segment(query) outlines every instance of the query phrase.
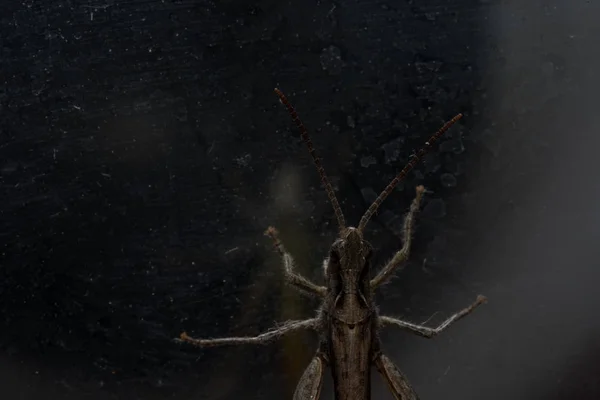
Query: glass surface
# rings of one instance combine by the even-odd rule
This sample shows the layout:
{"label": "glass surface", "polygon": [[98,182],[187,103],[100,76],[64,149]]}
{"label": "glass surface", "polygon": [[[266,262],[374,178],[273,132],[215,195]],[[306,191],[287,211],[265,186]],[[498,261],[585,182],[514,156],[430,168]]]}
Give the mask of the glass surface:
{"label": "glass surface", "polygon": [[[303,140],[272,88],[281,88],[302,118],[337,194],[348,223],[355,226],[371,202],[437,128],[460,111],[464,116],[390,195],[368,225],[366,236],[375,249],[374,268],[380,268],[402,245],[402,222],[419,183],[428,189],[418,216],[410,260],[375,297],[381,313],[434,326],[484,293],[490,302],[434,339],[426,340],[389,326],[380,333],[384,352],[402,369],[422,399],[600,399],[599,239],[600,235],[599,80],[600,2],[579,0],[290,2],[262,1],[3,1],[0,5],[0,317],[0,396],[4,399],[289,399],[318,346],[316,333],[302,330],[263,346],[236,346],[200,349],[173,341],[183,331],[196,337],[256,335],[283,321],[313,317],[319,304],[285,285],[281,261],[264,229],[273,224],[303,275],[323,285],[322,261],[337,235],[336,219]],[[373,368],[372,399],[393,399],[385,383]],[[334,399],[332,378],[327,370],[321,400]]]}

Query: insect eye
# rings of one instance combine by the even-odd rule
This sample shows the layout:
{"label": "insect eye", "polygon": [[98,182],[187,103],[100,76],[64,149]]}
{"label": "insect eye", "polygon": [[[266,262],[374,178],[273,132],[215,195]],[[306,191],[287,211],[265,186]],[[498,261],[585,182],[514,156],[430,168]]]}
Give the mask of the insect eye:
{"label": "insect eye", "polygon": [[335,262],[339,262],[339,261],[341,257],[341,252],[339,247],[337,246],[333,246],[330,251],[330,259]]}
{"label": "insect eye", "polygon": [[368,244],[363,244],[363,253],[366,260],[367,258],[367,260],[371,257],[373,252],[371,246],[367,243]]}

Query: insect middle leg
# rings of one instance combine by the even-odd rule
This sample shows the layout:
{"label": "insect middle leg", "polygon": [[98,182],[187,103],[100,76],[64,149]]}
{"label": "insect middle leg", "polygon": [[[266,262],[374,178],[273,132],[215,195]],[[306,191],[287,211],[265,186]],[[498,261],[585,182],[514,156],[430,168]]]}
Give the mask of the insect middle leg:
{"label": "insect middle leg", "polygon": [[273,241],[276,249],[282,257],[285,277],[288,283],[302,292],[312,295],[316,295],[319,297],[324,297],[327,290],[325,287],[317,285],[294,271],[294,261],[292,256],[285,249],[279,238],[278,230],[271,226],[265,231],[265,235],[269,236]]}
{"label": "insect middle leg", "polygon": [[252,344],[266,344],[271,341],[278,338],[287,333],[301,329],[317,329],[319,320],[318,318],[314,318],[310,319],[297,321],[289,321],[284,323],[279,326],[268,331],[253,337],[231,337],[225,338],[199,339],[193,338],[187,335],[184,331],[176,341],[188,343],[198,347],[211,347],[227,345]]}
{"label": "insect middle leg", "polygon": [[403,246],[370,282],[371,289],[374,290],[379,286],[389,280],[396,268],[409,257],[410,249],[414,225],[414,221],[419,208],[423,193],[424,193],[424,187],[420,185],[416,189],[416,196],[412,202],[408,213],[405,218],[403,228]]}
{"label": "insect middle leg", "polygon": [[476,301],[467,307],[452,315],[437,327],[433,328],[415,324],[392,317],[383,316],[379,316],[379,321],[381,326],[388,325],[394,325],[418,335],[427,338],[431,338],[439,334],[455,322],[463,318],[475,310],[480,305],[487,301],[486,297],[478,294]]}

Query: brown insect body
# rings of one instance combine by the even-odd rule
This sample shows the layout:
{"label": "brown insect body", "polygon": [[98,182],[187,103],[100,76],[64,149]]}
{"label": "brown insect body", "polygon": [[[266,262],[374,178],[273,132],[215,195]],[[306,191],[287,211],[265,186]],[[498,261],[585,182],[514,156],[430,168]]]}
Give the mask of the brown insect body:
{"label": "brown insect body", "polygon": [[323,321],[328,327],[325,340],[329,354],[336,400],[361,400],[369,398],[371,389],[370,374],[374,343],[377,339],[376,308],[373,302],[369,286],[370,259],[373,249],[368,242],[364,241],[361,233],[355,228],[347,228],[340,239],[335,242],[331,249],[325,272],[328,290],[322,309]]}
{"label": "brown insect body", "polygon": [[388,281],[398,267],[408,258],[414,222],[424,190],[423,186],[417,186],[416,195],[404,222],[404,241],[402,247],[382,269],[378,271],[374,279],[370,277],[372,247],[363,237],[364,227],[383,201],[436,140],[460,118],[460,114],[444,125],[409,162],[384,190],[364,214],[357,228],[346,227],[342,211],[306,130],[293,108],[281,92],[275,88],[277,94],[298,127],[316,166],[335,213],[340,231],[339,238],[334,242],[324,263],[325,286],[316,285],[294,271],[294,259],[285,249],[279,239],[276,229],[270,226],[265,233],[272,238],[275,247],[282,257],[286,279],[292,287],[322,300],[322,305],[316,318],[287,322],[274,329],[254,337],[238,337],[207,339],[193,339],[183,332],[178,340],[202,347],[239,344],[264,344],[289,332],[308,328],[317,331],[321,338],[319,348],[300,379],[293,396],[293,400],[315,400],[319,399],[325,367],[330,367],[333,379],[335,400],[369,400],[371,389],[370,369],[374,365],[387,383],[396,400],[418,400],[417,395],[406,378],[390,359],[382,353],[378,335],[379,329],[385,325],[393,325],[427,338],[434,337],[452,324],[470,313],[487,299],[481,295],[468,307],[454,314],[435,329],[404,321],[396,318],[379,315],[373,300],[373,294],[378,287]]}

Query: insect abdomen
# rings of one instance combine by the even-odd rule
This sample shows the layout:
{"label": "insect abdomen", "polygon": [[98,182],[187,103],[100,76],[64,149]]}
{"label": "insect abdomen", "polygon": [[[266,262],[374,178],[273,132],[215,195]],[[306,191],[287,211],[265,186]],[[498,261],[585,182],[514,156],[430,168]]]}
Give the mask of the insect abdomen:
{"label": "insect abdomen", "polygon": [[355,324],[347,324],[332,317],[330,335],[331,367],[335,391],[335,400],[369,400],[371,388],[370,383],[370,372],[372,352],[372,342],[373,336],[372,317],[369,317],[359,323]]}

